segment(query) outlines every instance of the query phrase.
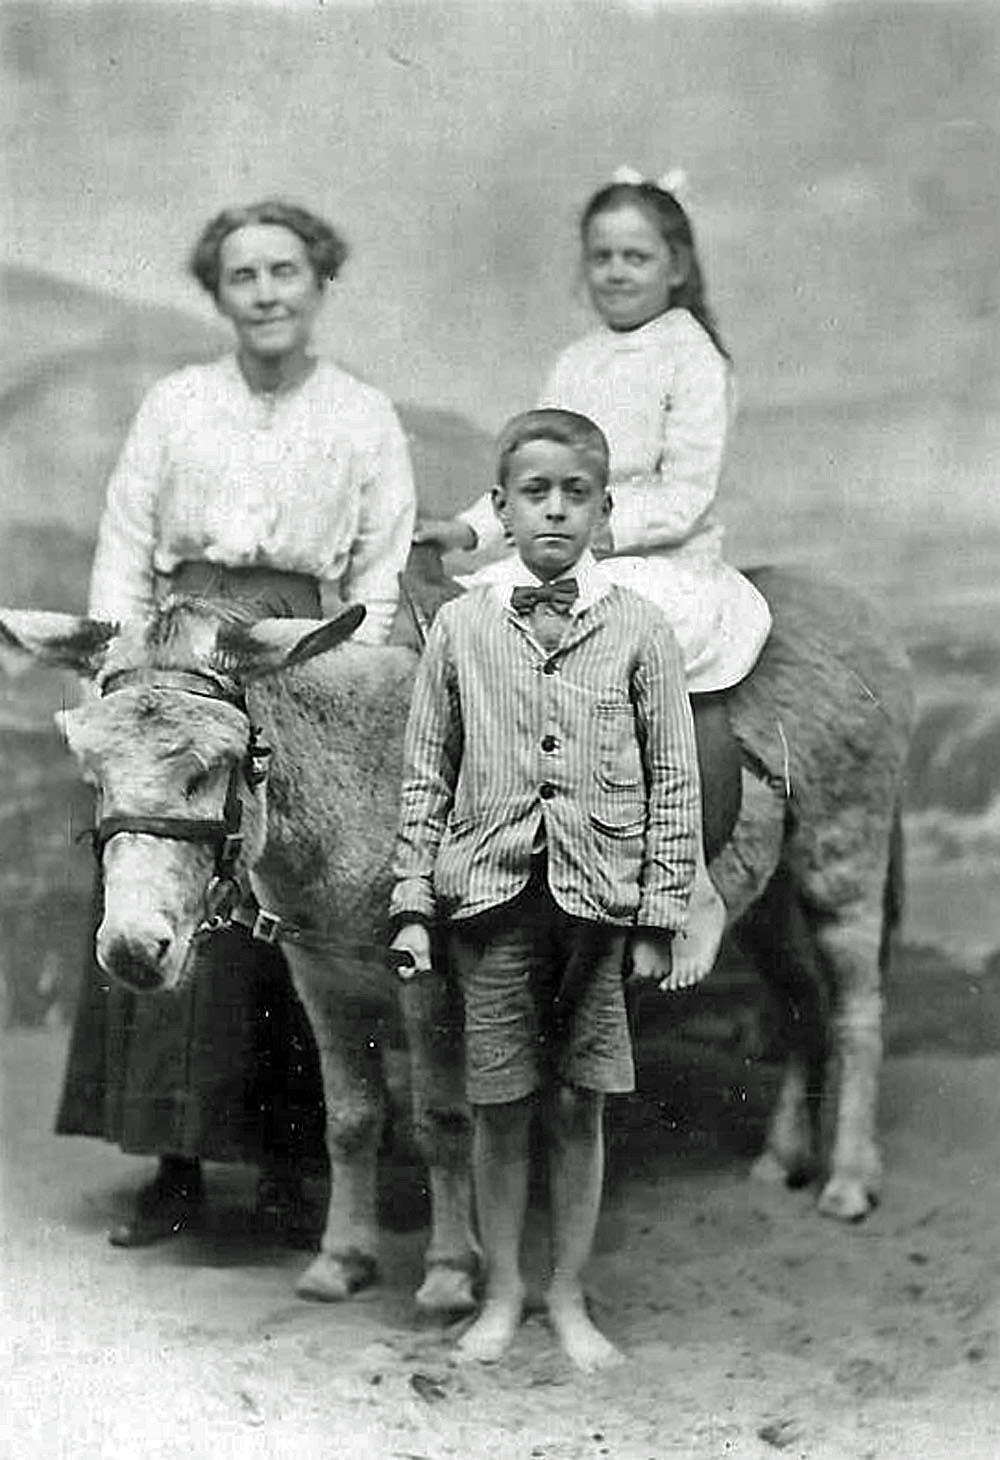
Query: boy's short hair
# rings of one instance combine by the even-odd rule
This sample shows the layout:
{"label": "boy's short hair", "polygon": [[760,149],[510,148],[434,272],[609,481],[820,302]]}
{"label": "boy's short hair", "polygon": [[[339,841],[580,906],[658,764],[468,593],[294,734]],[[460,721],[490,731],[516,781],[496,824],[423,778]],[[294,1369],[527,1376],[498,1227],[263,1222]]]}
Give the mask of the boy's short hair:
{"label": "boy's short hair", "polygon": [[609,447],[604,434],[594,421],[580,413],[558,408],[539,408],[519,414],[510,419],[503,428],[498,439],[498,460],[496,476],[498,485],[505,487],[512,457],[521,446],[533,441],[549,441],[567,446],[582,456],[586,456],[597,469],[601,487],[606,487],[609,474]]}

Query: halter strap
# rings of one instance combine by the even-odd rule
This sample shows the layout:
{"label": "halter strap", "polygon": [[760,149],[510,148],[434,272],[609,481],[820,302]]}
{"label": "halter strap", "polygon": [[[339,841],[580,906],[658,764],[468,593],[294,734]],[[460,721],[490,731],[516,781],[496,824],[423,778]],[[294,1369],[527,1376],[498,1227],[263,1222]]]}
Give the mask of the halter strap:
{"label": "halter strap", "polygon": [[[215,848],[215,877],[226,878],[233,870],[243,846],[241,827],[242,812],[239,783],[240,772],[252,790],[266,779],[266,762],[271,749],[259,743],[256,729],[251,725],[246,753],[242,762],[231,766],[221,818],[191,818],[123,813],[102,817],[92,831],[92,844],[99,862],[106,845],[117,834],[132,833],[172,840],[206,844]],[[139,667],[118,670],[109,675],[101,687],[102,697],[136,685],[176,691],[231,705],[247,716],[243,693],[212,672]]]}
{"label": "halter strap", "polygon": [[225,702],[245,713],[245,699],[242,691],[212,672],[142,667],[113,670],[100,686],[102,698],[121,689],[138,686],[181,691],[204,698]]}

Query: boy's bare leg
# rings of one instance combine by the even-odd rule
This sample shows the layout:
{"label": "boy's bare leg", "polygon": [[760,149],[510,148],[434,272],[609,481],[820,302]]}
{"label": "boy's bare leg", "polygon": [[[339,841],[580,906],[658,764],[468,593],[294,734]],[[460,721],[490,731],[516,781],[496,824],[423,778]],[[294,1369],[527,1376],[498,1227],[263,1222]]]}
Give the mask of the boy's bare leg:
{"label": "boy's bare leg", "polygon": [[529,1166],[529,1135],[532,1105],[530,1098],[502,1105],[474,1106],[473,1165],[477,1215],[486,1271],[485,1299],[479,1315],[457,1345],[459,1357],[487,1363],[496,1362],[508,1348],[522,1319],[524,1290],[520,1267],[520,1253],[527,1202]]}
{"label": "boy's bare leg", "polygon": [[701,836],[697,844],[695,878],[691,894],[686,927],[674,937],[672,949],[672,969],[665,986],[669,989],[683,989],[697,984],[711,972],[718,954],[726,918],[725,904],[712,882],[708,869]]}
{"label": "boy's bare leg", "polygon": [[568,1358],[578,1368],[588,1373],[622,1361],[623,1355],[598,1331],[587,1314],[581,1275],[592,1250],[600,1206],[604,1169],[603,1094],[564,1084],[553,1093],[549,1124],[549,1155],[550,1197],[553,1235],[553,1273],[546,1299],[550,1321]]}

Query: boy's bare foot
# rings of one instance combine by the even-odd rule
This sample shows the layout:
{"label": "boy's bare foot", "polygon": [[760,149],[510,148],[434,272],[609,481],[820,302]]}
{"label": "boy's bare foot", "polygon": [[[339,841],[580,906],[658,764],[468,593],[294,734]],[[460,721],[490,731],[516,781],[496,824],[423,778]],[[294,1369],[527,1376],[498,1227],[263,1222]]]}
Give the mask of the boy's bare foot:
{"label": "boy's bare foot", "polygon": [[550,1292],[547,1303],[549,1318],[566,1356],[577,1369],[585,1373],[591,1373],[624,1363],[625,1355],[597,1330],[588,1316],[582,1294]]}
{"label": "boy's bare foot", "polygon": [[486,1364],[497,1362],[508,1349],[521,1322],[523,1311],[523,1291],[509,1297],[495,1297],[486,1299],[477,1318],[456,1345],[456,1357],[461,1360],[478,1362]]}
{"label": "boy's bare foot", "polygon": [[684,929],[675,936],[672,947],[672,966],[670,974],[661,987],[667,990],[685,989],[699,983],[711,972],[718,954],[726,919],[725,905],[711,880],[707,869],[700,856],[688,911],[688,920]]}

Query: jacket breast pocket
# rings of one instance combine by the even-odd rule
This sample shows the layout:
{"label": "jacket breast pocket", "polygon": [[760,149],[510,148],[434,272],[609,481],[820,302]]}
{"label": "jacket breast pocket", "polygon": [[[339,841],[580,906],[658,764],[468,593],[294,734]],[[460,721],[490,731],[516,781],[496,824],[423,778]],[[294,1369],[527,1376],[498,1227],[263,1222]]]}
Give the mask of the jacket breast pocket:
{"label": "jacket breast pocket", "polygon": [[633,709],[628,700],[608,702],[599,702],[595,709],[597,732],[597,752],[595,775],[600,786],[614,790],[636,790],[643,785],[643,771]]}

